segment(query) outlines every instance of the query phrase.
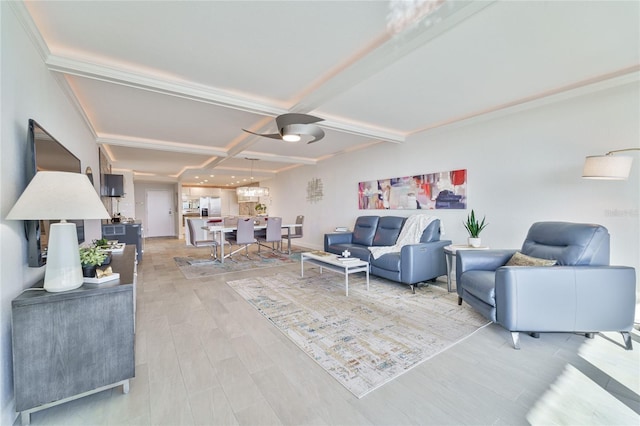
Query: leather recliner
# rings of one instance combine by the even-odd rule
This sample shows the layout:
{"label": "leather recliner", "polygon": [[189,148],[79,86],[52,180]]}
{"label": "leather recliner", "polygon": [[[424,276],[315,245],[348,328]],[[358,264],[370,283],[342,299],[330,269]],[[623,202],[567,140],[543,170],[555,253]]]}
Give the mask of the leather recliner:
{"label": "leather recliner", "polygon": [[532,225],[520,251],[521,253],[535,258],[555,260],[557,264],[553,266],[505,266],[517,250],[481,250],[458,251],[456,258],[456,273],[459,304],[464,300],[488,319],[511,331],[514,348],[519,349],[519,332],[526,332],[538,338],[540,332],[567,332],[584,333],[589,337],[593,337],[593,333],[603,331],[621,332],[627,349],[632,349],[630,332],[633,327],[636,298],[635,268],[609,265],[610,236],[607,229],[601,225],[560,222],[539,222]]}

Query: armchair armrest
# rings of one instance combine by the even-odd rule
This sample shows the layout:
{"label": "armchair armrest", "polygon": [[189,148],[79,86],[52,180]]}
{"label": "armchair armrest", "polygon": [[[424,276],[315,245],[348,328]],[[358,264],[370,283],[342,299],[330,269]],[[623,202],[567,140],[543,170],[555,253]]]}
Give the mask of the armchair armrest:
{"label": "armchair armrest", "polygon": [[475,270],[494,271],[506,264],[517,250],[513,249],[502,249],[498,250],[458,250],[456,253],[456,278],[459,283],[461,281],[460,277],[462,273],[471,270]]}
{"label": "armchair armrest", "polygon": [[407,245],[402,247],[400,256],[401,260],[401,279],[404,284],[413,284],[417,282],[429,280],[446,274],[446,263],[443,248],[452,243],[450,240],[441,240],[432,242]]}
{"label": "armchair armrest", "polygon": [[636,281],[634,268],[621,266],[553,266],[551,267],[501,267],[496,272],[495,296],[496,300],[496,321],[510,331],[532,331],[541,332],[566,331],[583,332],[606,331],[630,331],[633,326],[636,296],[635,291]]}

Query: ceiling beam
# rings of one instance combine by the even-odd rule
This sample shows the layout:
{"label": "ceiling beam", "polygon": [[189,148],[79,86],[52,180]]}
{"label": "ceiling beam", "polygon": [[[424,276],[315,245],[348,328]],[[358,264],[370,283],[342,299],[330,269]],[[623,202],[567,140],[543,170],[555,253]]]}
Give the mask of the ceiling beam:
{"label": "ceiling beam", "polygon": [[222,157],[226,157],[228,154],[226,150],[199,145],[172,142],[138,138],[127,138],[116,135],[103,135],[96,138],[96,142],[101,145],[111,145],[132,148],[174,152]]}

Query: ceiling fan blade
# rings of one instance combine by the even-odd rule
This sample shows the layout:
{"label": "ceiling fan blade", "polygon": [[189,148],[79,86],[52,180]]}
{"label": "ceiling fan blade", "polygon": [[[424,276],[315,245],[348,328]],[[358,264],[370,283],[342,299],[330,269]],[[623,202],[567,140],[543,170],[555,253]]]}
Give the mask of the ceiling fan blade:
{"label": "ceiling fan blade", "polygon": [[278,130],[281,131],[286,126],[294,124],[309,124],[325,120],[323,119],[309,115],[305,114],[295,113],[287,113],[276,117],[276,122]]}
{"label": "ceiling fan blade", "polygon": [[255,135],[269,138],[282,140],[282,136],[278,133],[274,134],[262,134],[256,133],[245,129],[241,129],[244,131],[251,134]]}
{"label": "ceiling fan blade", "polygon": [[325,136],[325,132],[320,128],[319,127],[314,125],[315,126],[309,126],[309,133],[307,133],[315,138],[306,144],[310,144],[318,141],[324,137]]}

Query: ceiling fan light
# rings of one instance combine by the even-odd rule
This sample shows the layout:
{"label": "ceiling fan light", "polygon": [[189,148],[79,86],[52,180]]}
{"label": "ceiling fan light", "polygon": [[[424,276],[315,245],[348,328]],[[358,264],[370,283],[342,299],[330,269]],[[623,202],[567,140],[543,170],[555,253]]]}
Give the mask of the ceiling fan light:
{"label": "ceiling fan light", "polygon": [[301,139],[300,135],[296,134],[284,134],[282,137],[283,140],[287,142],[299,142]]}

